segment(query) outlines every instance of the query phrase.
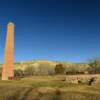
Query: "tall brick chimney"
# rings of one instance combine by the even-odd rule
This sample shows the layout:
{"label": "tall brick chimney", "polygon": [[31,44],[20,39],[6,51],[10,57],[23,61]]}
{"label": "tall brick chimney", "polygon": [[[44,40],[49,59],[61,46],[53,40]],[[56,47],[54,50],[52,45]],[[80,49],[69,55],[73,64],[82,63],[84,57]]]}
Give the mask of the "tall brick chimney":
{"label": "tall brick chimney", "polygon": [[7,80],[15,78],[14,77],[14,70],[13,72],[14,68],[14,25],[11,21],[9,24],[8,22],[7,28],[6,41],[5,47],[4,60],[3,68],[2,73],[2,80]]}

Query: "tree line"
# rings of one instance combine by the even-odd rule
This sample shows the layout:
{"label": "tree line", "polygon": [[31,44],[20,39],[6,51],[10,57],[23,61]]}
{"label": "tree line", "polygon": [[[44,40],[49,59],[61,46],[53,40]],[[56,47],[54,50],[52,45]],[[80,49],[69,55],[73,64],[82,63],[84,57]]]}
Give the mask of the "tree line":
{"label": "tree line", "polygon": [[[39,64],[39,66],[37,67],[33,65],[31,65],[31,64],[26,67],[24,68],[26,69],[20,69],[22,68],[16,69],[14,69],[14,73],[15,77],[23,77],[27,76],[40,75],[63,75],[61,74],[65,75],[69,75],[84,74],[100,74],[100,59],[93,59],[92,61],[91,59],[87,65],[89,66],[87,66],[84,64],[83,66],[79,66],[82,64],[67,64],[64,62],[59,62],[54,66],[51,65],[46,63],[47,64],[43,63]],[[0,68],[0,75],[1,77],[2,69],[2,68]]]}

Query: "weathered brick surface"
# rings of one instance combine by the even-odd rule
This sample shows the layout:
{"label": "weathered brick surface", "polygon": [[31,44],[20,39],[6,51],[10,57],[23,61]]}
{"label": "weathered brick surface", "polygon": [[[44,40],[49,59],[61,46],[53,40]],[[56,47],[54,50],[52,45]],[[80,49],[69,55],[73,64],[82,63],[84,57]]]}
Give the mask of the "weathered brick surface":
{"label": "weathered brick surface", "polygon": [[12,23],[8,23],[7,28],[6,41],[5,49],[4,60],[3,68],[2,73],[2,80],[8,80],[10,76],[11,80],[13,76],[14,78],[14,71],[13,73],[14,63],[14,24]]}

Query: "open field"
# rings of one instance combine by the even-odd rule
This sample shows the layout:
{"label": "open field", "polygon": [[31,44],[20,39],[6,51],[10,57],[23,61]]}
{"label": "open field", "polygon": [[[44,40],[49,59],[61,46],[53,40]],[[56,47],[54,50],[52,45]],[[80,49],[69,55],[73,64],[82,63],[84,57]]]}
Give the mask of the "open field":
{"label": "open field", "polygon": [[[91,74],[87,73],[79,75],[80,74],[74,75],[68,75],[64,74],[69,71],[70,72],[74,72],[71,74],[78,72],[85,72],[89,71],[87,70],[90,66],[87,64],[76,64],[61,62],[55,62],[42,60],[38,60],[38,61],[25,62],[15,63],[15,67],[14,65],[16,79],[11,81],[4,81],[0,80],[0,100],[100,100],[100,74]],[[56,72],[55,68],[58,67],[55,65],[59,65],[59,63],[61,64],[61,68],[64,68],[63,74],[62,76],[60,72],[58,75],[54,72]],[[92,77],[96,77],[96,83],[92,85],[88,85],[89,81]],[[2,65],[0,65],[0,70],[2,73]],[[1,73],[0,75],[1,77]],[[80,84],[79,82],[80,80]]]}
{"label": "open field", "polygon": [[[80,75],[76,76],[71,75],[73,76],[34,76],[30,77],[22,78],[18,80],[10,81],[0,81],[0,100],[100,100],[100,84],[99,82],[91,86],[90,86],[87,84],[76,84],[68,83],[68,82],[63,80],[63,78],[84,77],[91,77],[89,76],[84,76]],[[100,78],[100,75],[96,75],[96,77]]]}

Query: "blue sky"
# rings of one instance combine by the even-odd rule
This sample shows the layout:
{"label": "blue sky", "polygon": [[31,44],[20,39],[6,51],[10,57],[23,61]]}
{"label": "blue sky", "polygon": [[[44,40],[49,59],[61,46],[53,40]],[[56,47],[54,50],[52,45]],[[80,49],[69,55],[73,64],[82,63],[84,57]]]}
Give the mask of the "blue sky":
{"label": "blue sky", "polygon": [[84,62],[91,58],[96,57],[100,57],[100,1],[98,0],[0,0],[0,63],[4,63],[3,62],[4,49],[5,45],[6,29],[7,23],[11,21],[14,22],[15,26],[15,54],[14,52],[15,58],[15,62],[29,60],[39,59],[43,59],[59,61],[81,62]]}

